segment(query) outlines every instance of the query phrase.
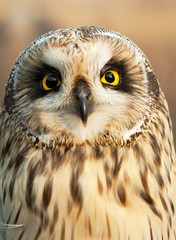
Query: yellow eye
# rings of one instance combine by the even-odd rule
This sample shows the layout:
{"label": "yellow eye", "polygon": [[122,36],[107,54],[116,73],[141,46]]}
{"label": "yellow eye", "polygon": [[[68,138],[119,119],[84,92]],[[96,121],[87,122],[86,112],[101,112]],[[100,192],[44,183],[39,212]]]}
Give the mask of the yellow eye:
{"label": "yellow eye", "polygon": [[101,82],[107,84],[111,85],[116,86],[118,85],[120,81],[118,72],[114,70],[110,70],[106,72],[101,79]]}
{"label": "yellow eye", "polygon": [[61,85],[61,82],[58,76],[52,73],[48,73],[46,74],[45,74],[42,80],[42,88],[45,90],[50,90],[56,87]]}

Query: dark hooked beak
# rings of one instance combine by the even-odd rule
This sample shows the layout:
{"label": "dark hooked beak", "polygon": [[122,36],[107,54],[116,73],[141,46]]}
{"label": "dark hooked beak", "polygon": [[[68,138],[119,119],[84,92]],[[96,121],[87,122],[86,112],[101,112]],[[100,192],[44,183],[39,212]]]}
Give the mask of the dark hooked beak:
{"label": "dark hooked beak", "polygon": [[84,127],[86,126],[88,117],[88,98],[90,94],[90,91],[88,86],[84,84],[80,84],[82,85],[77,86],[75,96],[76,94],[76,97],[79,103],[79,108],[80,114]]}

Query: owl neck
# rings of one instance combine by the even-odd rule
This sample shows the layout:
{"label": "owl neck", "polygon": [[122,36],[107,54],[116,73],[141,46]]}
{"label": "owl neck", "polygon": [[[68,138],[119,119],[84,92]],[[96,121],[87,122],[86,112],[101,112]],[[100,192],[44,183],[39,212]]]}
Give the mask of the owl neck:
{"label": "owl neck", "polygon": [[127,130],[121,133],[114,130],[114,135],[112,135],[112,131],[110,132],[107,130],[99,134],[92,138],[81,141],[72,134],[70,133],[66,133],[62,131],[59,135],[49,134],[41,134],[36,131],[33,131],[25,126],[20,120],[16,114],[7,112],[6,109],[2,109],[7,115],[14,124],[14,128],[18,136],[20,133],[20,138],[28,142],[30,146],[34,147],[38,149],[53,149],[57,148],[61,146],[72,147],[72,146],[91,145],[112,146],[121,147],[130,146],[143,136],[148,129],[150,124],[151,120],[146,116],[144,120],[142,120],[130,130]]}
{"label": "owl neck", "polygon": [[55,136],[51,134],[43,134],[41,135],[34,132],[26,128],[21,124],[20,125],[21,130],[24,134],[24,138],[34,147],[38,149],[51,149],[53,150],[61,146],[69,147],[85,145],[95,145],[108,146],[123,147],[127,146],[128,147],[132,144],[136,142],[143,135],[147,128],[147,123],[148,121],[146,119],[145,123],[141,124],[140,127],[138,125],[138,130],[134,133],[123,136],[119,133],[112,136],[107,130],[105,133],[101,133],[92,139],[81,141],[71,134],[62,134]]}

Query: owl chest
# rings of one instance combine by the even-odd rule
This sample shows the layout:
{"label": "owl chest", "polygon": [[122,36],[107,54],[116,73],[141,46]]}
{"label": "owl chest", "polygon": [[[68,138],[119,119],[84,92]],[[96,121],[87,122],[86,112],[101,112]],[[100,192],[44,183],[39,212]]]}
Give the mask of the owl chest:
{"label": "owl chest", "polygon": [[[24,223],[28,232],[34,231],[34,239],[93,239],[119,239],[124,240],[129,239],[152,239],[150,225],[153,219],[157,229],[160,229],[162,225],[161,221],[157,215],[153,214],[149,207],[136,194],[130,181],[130,176],[124,174],[125,170],[119,165],[119,161],[111,157],[108,149],[105,155],[97,158],[94,154],[75,150],[66,153],[60,151],[56,153],[50,152],[43,153],[42,151],[28,155],[25,168],[26,172],[23,176],[19,178],[19,182],[14,185],[17,193],[17,201],[20,207],[20,214],[18,207],[16,215],[19,214],[17,223]],[[160,232],[157,232],[155,236],[159,236]],[[131,168],[130,172],[137,171]],[[137,179],[137,174],[132,176]],[[21,190],[18,189],[21,184]]]}

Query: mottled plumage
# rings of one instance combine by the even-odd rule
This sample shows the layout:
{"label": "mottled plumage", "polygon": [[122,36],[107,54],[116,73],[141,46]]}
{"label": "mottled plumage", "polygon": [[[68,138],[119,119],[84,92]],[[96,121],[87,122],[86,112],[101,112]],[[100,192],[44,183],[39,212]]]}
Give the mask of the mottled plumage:
{"label": "mottled plumage", "polygon": [[29,45],[21,54],[13,66],[7,85],[4,99],[0,112],[0,240],[81,240],[86,239],[137,240],[176,240],[176,187],[175,154],[172,132],[172,127],[166,101],[149,61],[139,48],[129,39],[118,33],[95,27],[83,27],[81,28],[52,31],[42,36]]}

